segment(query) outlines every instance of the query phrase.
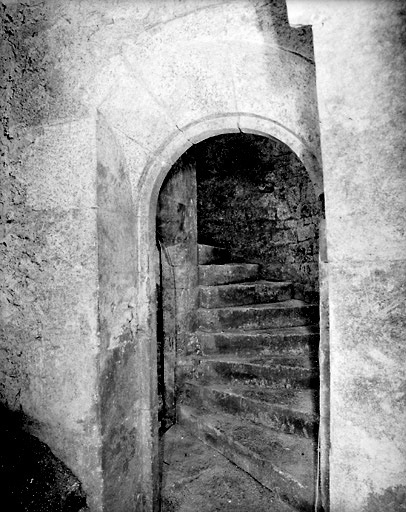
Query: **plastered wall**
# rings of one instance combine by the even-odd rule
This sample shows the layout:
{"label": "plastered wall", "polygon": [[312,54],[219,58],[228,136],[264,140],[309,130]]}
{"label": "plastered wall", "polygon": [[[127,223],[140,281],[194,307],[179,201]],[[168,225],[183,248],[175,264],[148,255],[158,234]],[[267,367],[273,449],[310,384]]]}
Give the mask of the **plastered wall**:
{"label": "plastered wall", "polygon": [[330,492],[331,510],[335,512],[353,512],[400,511],[406,507],[406,420],[405,397],[406,368],[405,321],[406,268],[405,264],[406,244],[405,229],[406,182],[405,165],[406,43],[404,2],[397,1],[339,2],[298,2],[288,0],[290,21],[295,24],[313,24],[326,204],[327,262],[324,266],[329,287],[331,394],[330,409],[331,442],[330,453]]}
{"label": "plastered wall", "polygon": [[12,411],[21,410],[27,417],[27,428],[50,446],[56,456],[63,460],[78,477],[87,474],[86,492],[91,487],[97,495],[101,490],[101,482],[98,470],[100,440],[97,423],[97,304],[98,270],[96,218],[96,141],[94,120],[87,116],[71,116],[68,123],[51,113],[60,94],[58,70],[54,69],[47,39],[49,20],[47,9],[42,6],[1,4],[2,80],[1,110],[2,120],[1,149],[1,296],[1,401]]}

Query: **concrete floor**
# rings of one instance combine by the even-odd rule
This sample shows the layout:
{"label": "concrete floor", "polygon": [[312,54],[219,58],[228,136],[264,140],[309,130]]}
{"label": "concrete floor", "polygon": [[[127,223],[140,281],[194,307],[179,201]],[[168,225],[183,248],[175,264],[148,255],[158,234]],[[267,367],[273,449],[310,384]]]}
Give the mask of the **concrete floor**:
{"label": "concrete floor", "polygon": [[293,512],[292,508],[282,503],[269,491],[217,452],[193,437],[180,426],[176,425],[166,433],[161,442],[162,456],[162,495],[161,512],[212,512],[216,511],[233,512]]}

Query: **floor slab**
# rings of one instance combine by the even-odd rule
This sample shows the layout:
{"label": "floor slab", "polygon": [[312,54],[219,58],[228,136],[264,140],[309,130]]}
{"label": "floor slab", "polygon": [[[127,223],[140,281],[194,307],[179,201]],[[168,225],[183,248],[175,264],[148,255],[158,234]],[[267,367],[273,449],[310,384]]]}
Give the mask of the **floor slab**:
{"label": "floor slab", "polygon": [[212,512],[216,511],[233,512],[293,512],[293,509],[277,500],[272,493],[217,452],[189,434],[182,426],[175,425],[161,438],[162,495],[161,512]]}

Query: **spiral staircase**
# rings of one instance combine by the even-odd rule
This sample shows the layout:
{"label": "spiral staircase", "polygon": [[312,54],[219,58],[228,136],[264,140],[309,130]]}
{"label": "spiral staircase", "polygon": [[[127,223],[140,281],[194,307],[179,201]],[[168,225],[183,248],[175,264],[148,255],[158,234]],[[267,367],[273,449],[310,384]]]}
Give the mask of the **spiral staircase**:
{"label": "spiral staircase", "polygon": [[293,298],[293,283],[284,281],[268,281],[260,279],[260,265],[247,263],[230,263],[227,250],[200,244],[199,249],[199,307],[197,311],[197,328],[193,335],[195,350],[189,357],[181,374],[177,411],[178,421],[193,434],[205,443],[211,446],[271,491],[275,497],[299,511],[314,511],[317,506],[317,474],[318,398],[319,380],[318,369],[318,304],[309,304]]}

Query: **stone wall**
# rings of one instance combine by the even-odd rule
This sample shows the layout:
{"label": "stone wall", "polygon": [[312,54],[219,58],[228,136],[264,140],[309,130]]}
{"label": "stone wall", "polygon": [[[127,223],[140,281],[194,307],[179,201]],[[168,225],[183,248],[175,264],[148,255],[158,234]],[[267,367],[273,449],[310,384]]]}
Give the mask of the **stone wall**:
{"label": "stone wall", "polygon": [[292,279],[296,284],[296,296],[317,301],[318,287],[318,227],[322,212],[320,201],[316,197],[314,187],[303,165],[294,153],[284,144],[274,139],[244,134],[235,134],[211,138],[194,147],[193,152],[197,162],[198,200],[198,232],[199,242],[225,247],[229,249],[234,259],[260,263],[264,277],[268,279]]}
{"label": "stone wall", "polygon": [[[1,4],[1,80],[2,92],[0,100],[2,127],[0,142],[2,160],[1,171],[1,249],[2,264],[0,270],[1,274],[2,338],[1,365],[2,377],[0,385],[1,400],[12,409],[18,408],[21,391],[29,379],[26,357],[24,346],[31,337],[32,331],[39,330],[39,320],[34,318],[31,323],[28,315],[31,308],[29,297],[36,300],[34,290],[28,295],[28,288],[35,286],[35,277],[39,276],[44,265],[40,258],[40,248],[45,249],[46,243],[45,237],[38,232],[27,197],[27,186],[18,171],[23,152],[27,153],[36,136],[41,130],[37,128],[34,133],[23,129],[32,116],[36,120],[41,119],[40,102],[35,102],[37,90],[43,91],[47,78],[43,68],[39,73],[36,64],[44,58],[46,49],[41,47],[45,16],[42,8],[17,7],[7,7]],[[32,57],[26,41],[27,36],[32,39]],[[33,90],[32,101],[27,101],[30,84]],[[22,80],[23,72],[26,76],[27,90]],[[37,212],[37,218],[41,216],[41,212]],[[33,50],[37,48],[36,55]]]}
{"label": "stone wall", "polygon": [[187,351],[191,333],[195,328],[195,313],[197,306],[197,287],[198,283],[197,256],[197,218],[196,163],[187,151],[174,165],[162,185],[157,206],[157,241],[159,249],[159,280],[160,298],[159,311],[161,324],[158,329],[158,380],[160,395],[162,401],[159,413],[162,431],[166,429],[176,421],[175,398],[178,384],[179,368]]}
{"label": "stone wall", "polygon": [[97,261],[95,133],[94,120],[77,116],[75,111],[66,123],[56,122],[54,109],[61,96],[61,75],[55,63],[55,48],[50,48],[47,37],[51,26],[49,5],[28,3],[0,5],[1,70],[2,90],[0,105],[2,121],[1,145],[1,278],[0,400],[10,410],[22,410],[26,419],[26,428],[50,446],[55,455],[64,461],[81,481],[86,474],[85,492],[93,488],[92,505],[96,506],[101,488],[100,476],[97,469],[99,464],[99,444],[96,403],[97,391]]}
{"label": "stone wall", "polygon": [[[103,511],[103,469],[101,464],[99,344],[98,331],[98,254],[96,174],[96,125],[99,111],[104,117],[124,155],[135,213],[134,239],[137,278],[134,308],[137,352],[129,355],[138,361],[140,392],[136,404],[141,428],[131,439],[139,452],[154,454],[153,402],[155,347],[155,227],[156,201],[162,181],[176,159],[194,143],[225,132],[249,132],[272,135],[293,147],[321,189],[318,105],[311,31],[309,27],[289,28],[284,2],[198,0],[150,2],[66,1],[59,0],[19,3],[9,0],[1,4],[2,55],[1,210],[1,400],[11,409],[22,409],[30,419],[30,427],[81,480],[93,511]],[[331,338],[332,509],[341,512],[375,510],[403,498],[405,476],[404,343],[404,304],[405,248],[404,225],[405,185],[404,111],[405,99],[404,2],[330,2],[287,0],[315,14],[293,22],[314,25],[326,188],[326,215]],[[139,510],[153,510],[154,482],[151,459],[144,458],[137,471]],[[110,358],[104,376],[114,390],[125,381],[127,354]],[[329,6],[329,12],[319,10],[321,4]]]}
{"label": "stone wall", "polygon": [[[143,455],[134,442],[134,437],[142,438],[144,419],[139,409],[146,409],[141,390],[143,377],[140,373],[138,365],[140,358],[136,336],[135,290],[137,279],[135,263],[136,259],[136,246],[134,238],[135,214],[127,167],[122,150],[106,121],[100,116],[97,123],[97,206],[98,260],[99,281],[98,300],[99,352],[98,356],[99,382],[98,394],[100,430],[103,439],[101,469],[103,473],[103,502],[106,510],[126,511],[137,508],[140,502],[141,475],[138,470]],[[117,492],[121,501],[117,504]]]}
{"label": "stone wall", "polygon": [[406,508],[406,368],[405,364],[406,294],[406,141],[405,136],[406,114],[406,24],[404,1],[330,2],[287,0],[292,23],[313,24],[325,189],[327,241],[327,259],[323,269],[328,283],[330,326],[330,426],[330,511],[335,512],[398,512]]}
{"label": "stone wall", "polygon": [[[130,484],[135,483],[137,508],[150,512],[156,505],[155,433],[156,388],[155,214],[159,189],[172,164],[194,143],[218,133],[243,131],[274,134],[294,147],[321,185],[315,78],[310,29],[289,28],[284,2],[197,0],[151,2],[54,0],[18,2],[8,0],[1,3],[2,77],[1,113],[4,129],[1,135],[2,166],[1,325],[1,399],[10,409],[22,409],[30,421],[29,428],[80,478],[92,511],[120,510],[120,501],[112,499],[123,492],[119,484],[104,488],[103,477],[110,474],[108,445],[114,433],[113,424],[128,404],[119,392],[121,386],[138,390],[130,416],[137,421],[135,429],[124,427],[135,448],[128,462],[118,456],[115,475]],[[119,213],[106,207],[99,215],[97,185],[103,174],[97,172],[97,123],[102,117],[114,138],[114,146],[121,149],[133,211],[134,271],[137,277],[133,294],[120,282],[107,293],[122,256],[127,257],[130,240],[109,226],[103,241],[104,220]],[[118,251],[111,267],[100,259],[99,249],[110,235]],[[99,298],[103,299],[102,319],[110,325],[99,333]],[[133,319],[129,322],[125,314],[133,310]],[[117,411],[103,418],[103,411]]]}

